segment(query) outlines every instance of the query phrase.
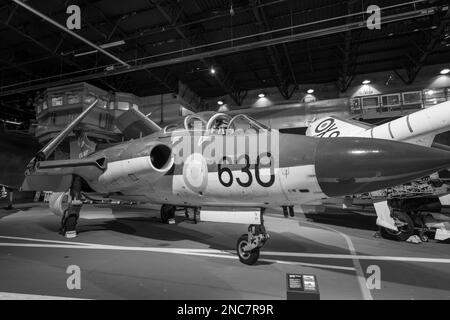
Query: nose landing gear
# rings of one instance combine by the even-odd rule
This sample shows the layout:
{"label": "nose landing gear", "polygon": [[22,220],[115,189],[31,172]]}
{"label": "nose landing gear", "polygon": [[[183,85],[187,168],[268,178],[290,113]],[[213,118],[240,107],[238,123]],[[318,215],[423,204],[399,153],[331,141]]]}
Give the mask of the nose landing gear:
{"label": "nose landing gear", "polygon": [[270,237],[266,230],[263,222],[263,218],[261,213],[261,225],[250,225],[248,228],[248,233],[241,236],[237,241],[236,250],[240,261],[247,265],[252,265],[256,263],[259,258],[260,250],[265,244]]}

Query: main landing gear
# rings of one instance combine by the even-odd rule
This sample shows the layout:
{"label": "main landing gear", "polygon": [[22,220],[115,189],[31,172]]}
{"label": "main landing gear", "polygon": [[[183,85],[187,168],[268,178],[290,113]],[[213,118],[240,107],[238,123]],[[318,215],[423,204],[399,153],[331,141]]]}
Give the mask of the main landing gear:
{"label": "main landing gear", "polygon": [[73,179],[69,194],[69,206],[64,212],[61,219],[61,224],[60,233],[67,238],[74,238],[78,235],[76,229],[81,210],[83,203],[81,199],[82,180],[79,176],[75,176]]}
{"label": "main landing gear", "polygon": [[[260,250],[265,244],[270,237],[265,228],[263,219],[264,209],[260,209],[259,218],[255,216],[254,210],[247,214],[243,213],[246,218],[242,218],[239,223],[252,223],[248,228],[248,233],[240,236],[237,242],[236,247],[237,254],[241,262],[247,265],[252,265],[256,263],[260,254]],[[231,211],[222,210],[216,211],[211,216],[201,217],[200,212],[201,208],[188,208],[184,208],[187,221],[192,221],[195,223],[202,221],[219,222],[227,223],[234,222],[230,218]],[[177,207],[173,205],[166,204],[161,206],[161,210],[160,213],[162,222],[168,224],[175,223],[175,215]]]}
{"label": "main landing gear", "polygon": [[256,263],[258,259],[260,254],[260,250],[265,244],[270,237],[265,228],[263,218],[263,214],[261,211],[261,225],[250,225],[248,228],[248,233],[241,236],[237,241],[236,250],[240,261],[247,265],[252,265]]}

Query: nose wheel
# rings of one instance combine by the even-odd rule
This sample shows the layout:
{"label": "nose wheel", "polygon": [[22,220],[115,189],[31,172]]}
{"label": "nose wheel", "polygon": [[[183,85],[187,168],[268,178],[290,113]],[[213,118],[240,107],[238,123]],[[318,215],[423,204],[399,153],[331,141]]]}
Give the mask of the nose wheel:
{"label": "nose wheel", "polygon": [[240,236],[237,242],[236,249],[239,259],[243,263],[247,265],[254,265],[259,258],[260,254],[260,249],[264,246],[266,242],[270,237],[267,233],[263,224],[259,225],[250,225],[248,229],[248,233]]}

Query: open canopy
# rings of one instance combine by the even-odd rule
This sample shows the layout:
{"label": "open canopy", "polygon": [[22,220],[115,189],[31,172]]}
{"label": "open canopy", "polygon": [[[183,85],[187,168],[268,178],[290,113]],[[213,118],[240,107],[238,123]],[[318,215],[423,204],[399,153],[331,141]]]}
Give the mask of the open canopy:
{"label": "open canopy", "polygon": [[250,130],[257,132],[264,130],[270,130],[268,127],[246,115],[240,114],[233,116],[223,113],[219,113],[208,111],[186,116],[183,120],[176,124],[169,125],[164,128],[164,131],[168,133],[176,131],[189,131],[198,130],[203,132],[205,131],[210,134],[229,134],[244,133]]}

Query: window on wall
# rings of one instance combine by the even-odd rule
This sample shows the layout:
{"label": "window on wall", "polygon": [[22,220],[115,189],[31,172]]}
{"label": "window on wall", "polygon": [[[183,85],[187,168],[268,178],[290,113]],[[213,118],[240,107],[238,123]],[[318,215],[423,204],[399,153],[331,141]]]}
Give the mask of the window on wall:
{"label": "window on wall", "polygon": [[400,106],[401,104],[400,98],[400,94],[390,94],[386,95],[383,95],[382,98],[382,105],[386,107],[391,107]]}
{"label": "window on wall", "polygon": [[63,104],[63,97],[61,96],[54,96],[56,97],[52,97],[51,102],[52,107],[62,106]]}
{"label": "window on wall", "polygon": [[361,110],[361,99],[359,98],[352,98],[354,99],[350,99],[350,103],[351,111],[354,113],[359,113]]}
{"label": "window on wall", "polygon": [[413,105],[422,104],[422,95],[420,91],[415,91],[413,92],[406,92],[402,93],[403,103],[405,105]]}
{"label": "window on wall", "polygon": [[423,91],[424,98],[424,102],[425,106],[430,106],[438,104],[446,101],[445,90],[446,89],[427,89]]}
{"label": "window on wall", "polygon": [[106,109],[110,106],[108,106],[107,98],[105,96],[101,96],[103,97],[100,97],[99,102],[99,106],[100,106],[105,109]]}
{"label": "window on wall", "polygon": [[76,104],[80,102],[80,96],[77,94],[69,94],[67,97],[68,100],[68,104]]}
{"label": "window on wall", "polygon": [[362,102],[362,107],[365,109],[374,109],[379,107],[380,105],[380,101],[378,96],[373,96],[371,97],[365,97],[361,98]]}
{"label": "window on wall", "polygon": [[96,98],[94,93],[89,92],[86,96],[85,94],[84,101],[85,103],[90,104],[94,102]]}
{"label": "window on wall", "polygon": [[130,108],[130,104],[129,102],[125,102],[119,101],[117,104],[118,111],[119,110],[129,110]]}

